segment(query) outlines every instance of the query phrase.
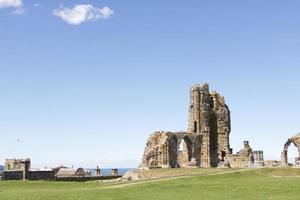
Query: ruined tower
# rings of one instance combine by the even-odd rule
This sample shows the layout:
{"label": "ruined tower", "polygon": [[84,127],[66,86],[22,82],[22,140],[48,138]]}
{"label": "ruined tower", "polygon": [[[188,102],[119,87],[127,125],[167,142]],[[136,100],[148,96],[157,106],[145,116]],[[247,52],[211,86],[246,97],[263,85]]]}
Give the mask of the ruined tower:
{"label": "ruined tower", "polygon": [[224,97],[215,92],[210,92],[208,84],[203,84],[193,85],[190,90],[189,120],[188,125],[188,133],[192,134],[201,135],[203,139],[201,157],[202,157],[201,162],[203,167],[215,167],[218,165],[219,161],[223,160],[225,156],[231,152],[229,145],[230,121],[230,112],[227,105],[225,103]]}

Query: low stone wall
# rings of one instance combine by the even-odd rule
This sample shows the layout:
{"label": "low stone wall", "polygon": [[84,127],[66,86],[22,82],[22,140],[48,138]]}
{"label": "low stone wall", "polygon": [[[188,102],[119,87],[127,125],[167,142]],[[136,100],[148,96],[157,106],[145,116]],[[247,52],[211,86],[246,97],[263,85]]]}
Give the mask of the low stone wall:
{"label": "low stone wall", "polygon": [[54,180],[55,178],[55,176],[54,171],[29,171],[29,174],[28,179],[31,180]]}
{"label": "low stone wall", "polygon": [[244,157],[240,155],[235,154],[234,154],[227,155],[227,158],[229,162],[231,168],[246,168],[250,167],[250,163],[247,157]]}
{"label": "low stone wall", "polygon": [[4,171],[3,174],[3,180],[22,180],[23,178],[23,171]]}
{"label": "low stone wall", "polygon": [[75,177],[76,176],[72,177],[56,177],[55,181],[64,181],[81,182],[89,181],[100,180],[107,180],[119,178],[123,177],[119,175],[117,176],[91,176]]}

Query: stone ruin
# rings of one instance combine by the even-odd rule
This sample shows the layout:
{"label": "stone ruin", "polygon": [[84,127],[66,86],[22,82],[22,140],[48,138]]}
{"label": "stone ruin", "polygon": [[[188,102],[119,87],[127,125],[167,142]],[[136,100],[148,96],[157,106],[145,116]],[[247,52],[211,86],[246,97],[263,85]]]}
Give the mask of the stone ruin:
{"label": "stone ruin", "polygon": [[291,144],[292,144],[297,148],[299,153],[298,155],[299,156],[295,158],[295,161],[294,166],[299,168],[300,166],[300,133],[298,133],[298,134],[288,139],[286,143],[284,144],[284,148],[281,154],[281,165],[282,167],[286,167],[289,166],[288,159],[288,149]]}
{"label": "stone ruin", "polygon": [[188,124],[188,128],[186,132],[174,132],[162,131],[154,132],[147,141],[142,160],[141,168],[165,168],[188,167],[201,167],[205,168],[216,167],[250,167],[255,166],[255,164],[263,166],[263,151],[252,151],[248,142],[244,142],[244,148],[236,154],[232,154],[232,149],[230,148],[229,135],[231,130],[230,111],[223,96],[214,91],[210,93],[208,84],[198,84],[191,87],[190,92],[189,117]]}

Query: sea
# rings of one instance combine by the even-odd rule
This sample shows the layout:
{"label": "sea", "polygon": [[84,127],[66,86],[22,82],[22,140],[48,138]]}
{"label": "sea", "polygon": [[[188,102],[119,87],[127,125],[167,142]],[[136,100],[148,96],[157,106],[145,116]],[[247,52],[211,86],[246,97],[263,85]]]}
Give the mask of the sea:
{"label": "sea", "polygon": [[[111,175],[112,171],[112,169],[110,168],[100,168],[100,174],[103,176],[107,176]],[[135,168],[118,168],[118,171],[119,175],[123,175],[130,170],[132,170]],[[90,172],[91,177],[92,176],[96,175],[96,170],[94,169],[84,169],[89,172]]]}

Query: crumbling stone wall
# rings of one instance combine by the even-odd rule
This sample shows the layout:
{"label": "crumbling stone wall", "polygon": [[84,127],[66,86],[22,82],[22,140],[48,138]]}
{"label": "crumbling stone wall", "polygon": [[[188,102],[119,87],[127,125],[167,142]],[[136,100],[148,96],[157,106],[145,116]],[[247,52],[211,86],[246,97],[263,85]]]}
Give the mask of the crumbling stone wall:
{"label": "crumbling stone wall", "polygon": [[[152,134],[148,140],[145,148],[142,162],[141,167],[160,168],[168,168],[196,166],[200,166],[201,162],[200,156],[201,152],[202,136],[188,133],[186,132],[169,132],[159,131]],[[195,155],[199,155],[196,158]]]}
{"label": "crumbling stone wall", "polygon": [[228,155],[227,160],[228,158],[228,164],[231,166],[229,167],[236,168],[242,167],[244,168],[253,167],[254,162],[254,158],[253,153],[248,141],[244,141],[244,147],[238,152],[236,154],[232,154]]}

